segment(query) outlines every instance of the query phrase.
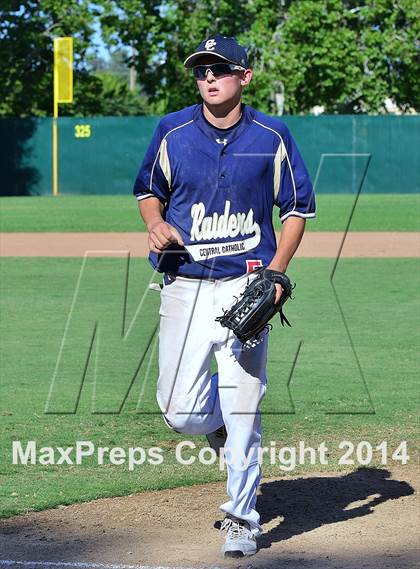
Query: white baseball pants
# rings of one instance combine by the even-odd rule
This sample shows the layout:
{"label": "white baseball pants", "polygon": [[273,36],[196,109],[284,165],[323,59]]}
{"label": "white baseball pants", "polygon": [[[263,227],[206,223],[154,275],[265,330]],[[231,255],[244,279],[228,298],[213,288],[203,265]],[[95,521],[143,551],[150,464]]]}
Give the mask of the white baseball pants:
{"label": "white baseball pants", "polygon": [[[225,424],[228,433],[225,449],[227,465],[227,490],[230,500],[219,507],[222,511],[249,522],[253,533],[259,535],[262,529],[259,523],[260,517],[255,509],[256,493],[261,477],[261,467],[258,450],[261,445],[261,421],[259,405],[266,392],[266,368],[268,335],[263,333],[261,339],[250,347],[244,347],[231,332],[214,319],[230,307],[246,286],[248,278],[255,278],[246,274],[238,278],[213,281],[166,276],[161,295],[159,345],[159,376],[157,388],[157,400],[161,411],[174,429],[185,434],[202,435],[212,432]],[[213,352],[218,366],[218,377],[211,379],[210,367]]]}

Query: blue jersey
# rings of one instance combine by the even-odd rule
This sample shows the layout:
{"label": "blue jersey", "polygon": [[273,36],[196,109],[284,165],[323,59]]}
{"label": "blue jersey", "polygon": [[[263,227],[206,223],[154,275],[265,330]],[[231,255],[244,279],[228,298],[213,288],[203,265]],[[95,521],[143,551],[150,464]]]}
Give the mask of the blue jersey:
{"label": "blue jersey", "polygon": [[277,205],[282,223],[291,216],[315,218],[315,200],[309,176],[295,143],[284,123],[243,104],[242,117],[236,125],[228,129],[216,129],[204,118],[202,104],[197,104],[167,115],[159,122],[136,179],[133,192],[139,201],[156,196],[164,205],[164,219],[181,233],[185,247],[171,246],[161,254],[150,253],[149,260],[158,271],[199,278],[222,278],[240,276],[258,266],[269,264],[276,251],[276,239],[272,221],[273,208]]}

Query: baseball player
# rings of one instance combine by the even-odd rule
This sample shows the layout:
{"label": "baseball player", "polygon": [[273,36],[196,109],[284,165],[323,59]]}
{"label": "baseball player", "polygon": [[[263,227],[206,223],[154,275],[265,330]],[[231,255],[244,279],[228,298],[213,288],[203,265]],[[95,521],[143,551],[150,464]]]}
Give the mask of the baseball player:
{"label": "baseball player", "polygon": [[[222,552],[227,558],[253,555],[257,550],[257,537],[261,534],[260,517],[256,509],[256,494],[261,475],[261,462],[258,451],[261,445],[261,421],[259,406],[266,392],[266,369],[268,334],[262,334],[257,341],[244,345],[215,319],[231,306],[259,266],[285,272],[302,238],[306,219],[315,217],[315,204],[309,176],[295,143],[285,124],[242,103],[241,95],[253,76],[245,49],[233,38],[217,34],[206,39],[184,62],[185,67],[192,70],[202,102],[166,115],[159,122],[136,179],[133,191],[148,231],[151,265],[163,275],[160,309],[158,403],[167,426],[178,432],[193,435],[207,435],[210,443],[218,452],[223,445],[227,464],[227,492],[230,499],[219,508],[226,514],[221,526],[225,537]],[[272,220],[273,207],[278,206],[282,227],[281,238],[277,246]],[[211,376],[210,368],[213,354],[217,360],[218,373]],[[275,303],[280,299],[283,289],[277,283]]]}

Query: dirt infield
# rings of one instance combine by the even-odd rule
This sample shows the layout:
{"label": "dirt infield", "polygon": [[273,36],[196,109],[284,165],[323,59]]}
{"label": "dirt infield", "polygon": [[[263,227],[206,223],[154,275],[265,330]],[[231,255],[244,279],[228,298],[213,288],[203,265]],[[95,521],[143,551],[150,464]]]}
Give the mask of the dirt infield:
{"label": "dirt infield", "polygon": [[[0,256],[37,256],[56,257],[83,256],[89,251],[90,256],[126,255],[128,251],[132,257],[144,257],[148,255],[147,237],[146,233],[131,233],[0,233]],[[340,257],[420,257],[420,232],[350,232],[345,237]],[[344,236],[344,232],[306,232],[296,255],[298,257],[319,257],[336,258],[340,250]]]}
{"label": "dirt infield", "polygon": [[[183,567],[190,568],[217,567],[243,569],[333,569],[405,569],[418,567],[419,542],[418,538],[419,502],[415,490],[418,486],[418,473],[414,467],[407,465],[391,472],[383,469],[363,469],[350,473],[313,474],[296,478],[263,479],[259,492],[258,507],[262,517],[264,533],[259,540],[259,553],[245,560],[225,560],[218,555],[222,540],[214,524],[222,518],[218,506],[226,499],[224,482],[157,492],[148,492],[121,498],[105,499],[12,518],[0,522],[0,569],[6,560],[39,561],[37,567],[47,567],[47,562],[57,562],[56,566],[79,567],[120,567]],[[31,567],[30,563],[9,566]]]}

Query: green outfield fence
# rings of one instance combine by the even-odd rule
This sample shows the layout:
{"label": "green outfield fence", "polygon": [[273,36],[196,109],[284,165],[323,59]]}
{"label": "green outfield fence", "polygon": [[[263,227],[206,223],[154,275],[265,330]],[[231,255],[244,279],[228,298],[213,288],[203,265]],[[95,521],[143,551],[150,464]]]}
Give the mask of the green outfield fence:
{"label": "green outfield fence", "polygon": [[[363,189],[367,193],[414,193],[419,191],[420,184],[419,175],[420,149],[419,138],[420,116],[358,116],[285,116],[281,118],[291,129],[316,185],[316,191],[324,193],[349,193],[357,191],[369,153],[371,158]],[[129,194],[140,163],[159,118],[147,117],[59,118],[59,192],[64,195],[79,194]],[[47,195],[52,193],[52,118],[16,119],[0,119],[0,195]]]}

